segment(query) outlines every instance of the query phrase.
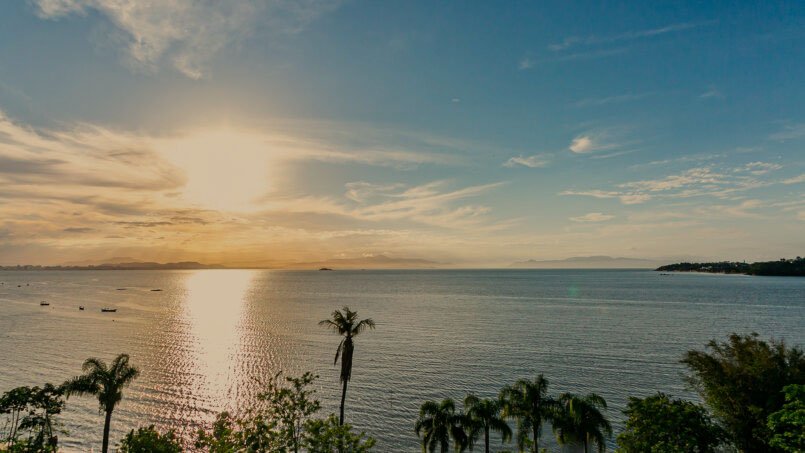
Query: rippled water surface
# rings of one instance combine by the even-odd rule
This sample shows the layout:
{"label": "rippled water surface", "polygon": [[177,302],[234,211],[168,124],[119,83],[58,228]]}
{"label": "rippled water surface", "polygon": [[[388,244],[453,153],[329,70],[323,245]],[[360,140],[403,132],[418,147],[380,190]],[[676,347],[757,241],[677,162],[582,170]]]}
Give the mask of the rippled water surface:
{"label": "rippled water surface", "polygon": [[[378,438],[378,451],[419,451],[412,427],[421,401],[449,396],[460,399],[469,392],[492,397],[503,384],[543,372],[549,380],[551,393],[596,391],[607,399],[617,431],[627,396],[642,396],[658,391],[693,398],[680,379],[683,368],[677,363],[683,353],[729,333],[754,331],[798,344],[805,344],[805,279],[687,274],[664,276],[649,271],[531,270],[423,271],[277,271],[209,270],[201,271],[144,271],[0,272],[0,392],[16,386],[58,382],[79,373],[82,360],[93,355],[110,360],[119,352],[128,352],[143,374],[128,390],[113,419],[112,439],[116,441],[130,428],[152,423],[190,435],[200,423],[210,422],[218,410],[244,408],[260,390],[260,382],[278,370],[297,375],[309,370],[321,375],[315,387],[326,412],[337,412],[339,389],[337,368],[331,365],[339,339],[316,325],[334,309],[346,305],[377,322],[377,329],[357,338],[354,371],[347,398],[347,420]],[[60,438],[71,451],[98,450],[103,421],[93,398],[73,397],[61,418],[68,433]],[[118,308],[117,313],[100,313],[105,306]],[[41,308],[39,300],[47,300],[52,305]]]}

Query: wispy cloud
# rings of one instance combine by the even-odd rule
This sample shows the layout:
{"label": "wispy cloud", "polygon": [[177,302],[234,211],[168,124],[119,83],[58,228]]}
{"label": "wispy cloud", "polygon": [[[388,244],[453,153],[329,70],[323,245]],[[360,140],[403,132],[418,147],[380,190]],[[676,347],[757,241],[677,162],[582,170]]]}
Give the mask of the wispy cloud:
{"label": "wispy cloud", "polygon": [[585,223],[594,223],[607,221],[615,218],[615,216],[598,212],[592,212],[581,216],[571,217],[568,219],[574,222]]}
{"label": "wispy cloud", "polygon": [[709,216],[718,215],[730,217],[747,218],[758,218],[762,216],[753,210],[759,209],[764,207],[764,203],[759,200],[752,199],[742,201],[739,203],[731,205],[712,205],[703,207],[699,207],[694,210],[697,214],[704,216]]}
{"label": "wispy cloud", "polygon": [[227,46],[251,35],[258,26],[276,33],[297,33],[322,14],[332,10],[338,5],[338,1],[314,0],[291,1],[285,0],[267,2],[256,0],[200,0],[196,1],[172,0],[122,2],[118,0],[32,0],[38,9],[38,14],[41,18],[55,20],[72,14],[85,15],[91,12],[100,14],[107,18],[123,36],[110,39],[125,42],[127,56],[133,66],[153,70],[164,60],[168,60],[178,71],[191,78],[197,79],[206,75],[208,61],[217,53]]}
{"label": "wispy cloud", "polygon": [[568,149],[574,153],[579,154],[585,154],[608,150],[612,150],[620,147],[623,145],[612,141],[613,138],[610,132],[601,130],[603,131],[593,131],[581,134],[572,139],[571,143],[569,144]]}
{"label": "wispy cloud", "polygon": [[805,123],[797,123],[793,124],[788,124],[784,125],[782,129],[770,135],[769,137],[771,140],[780,141],[794,140],[796,139],[805,138]]}
{"label": "wispy cloud", "polygon": [[718,170],[712,166],[697,167],[659,178],[634,181],[617,184],[610,189],[572,190],[561,191],[559,195],[587,196],[602,199],[617,199],[627,205],[644,203],[656,198],[671,199],[681,199],[697,197],[712,197],[724,199],[736,197],[739,193],[784,182],[757,178],[782,168],[779,164],[760,162],[752,162],[741,166]]}
{"label": "wispy cloud", "polygon": [[618,48],[603,49],[575,52],[553,57],[548,60],[550,61],[560,61],[593,60],[619,55],[626,53],[630,49],[627,47],[616,47]]}
{"label": "wispy cloud", "polygon": [[526,56],[522,58],[521,58],[518,64],[518,68],[521,70],[526,70],[531,68],[535,65],[535,61],[530,57]]}
{"label": "wispy cloud", "polygon": [[797,176],[786,179],[780,182],[787,185],[792,184],[794,184],[805,183],[805,173]]}
{"label": "wispy cloud", "polygon": [[746,164],[740,169],[736,169],[736,171],[744,171],[753,175],[761,175],[766,174],[770,172],[782,169],[783,167],[782,165],[774,163],[764,162],[756,161],[758,162],[751,162]]}
{"label": "wispy cloud", "polygon": [[698,96],[703,99],[724,99],[725,95],[717,88],[712,86],[707,90]]}
{"label": "wispy cloud", "polygon": [[542,168],[549,165],[551,156],[548,154],[535,154],[537,155],[525,156],[518,156],[512,157],[502,164],[503,166],[508,167],[524,166],[530,168]]}
{"label": "wispy cloud", "polygon": [[547,49],[556,52],[562,51],[579,46],[589,46],[612,43],[622,42],[635,40],[643,38],[648,38],[695,28],[705,25],[715,23],[712,21],[707,22],[697,22],[677,23],[650,29],[628,31],[623,33],[605,36],[598,36],[592,35],[584,37],[578,36],[570,36],[558,43],[550,44]]}
{"label": "wispy cloud", "polygon": [[653,95],[655,93],[648,92],[640,93],[626,94],[602,97],[582,99],[573,103],[574,106],[579,107],[591,107],[637,101]]}

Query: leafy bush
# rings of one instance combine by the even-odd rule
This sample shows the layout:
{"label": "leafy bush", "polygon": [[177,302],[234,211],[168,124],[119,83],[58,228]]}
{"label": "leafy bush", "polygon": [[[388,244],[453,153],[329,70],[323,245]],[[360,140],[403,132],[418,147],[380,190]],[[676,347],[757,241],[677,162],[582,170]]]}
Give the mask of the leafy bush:
{"label": "leafy bush", "polygon": [[141,427],[137,431],[132,430],[122,439],[118,453],[180,453],[183,451],[179,441],[172,430],[162,434],[155,429],[153,424],[146,428]]}
{"label": "leafy bush", "polygon": [[769,429],[773,434],[770,443],[772,446],[787,452],[800,452],[805,451],[805,385],[788,385],[784,389],[786,404],[778,411],[770,415],[767,424]]}
{"label": "leafy bush", "polygon": [[727,342],[719,343],[714,340],[707,345],[708,351],[689,351],[682,361],[690,370],[689,382],[696,388],[717,419],[727,431],[730,440],[739,451],[775,451],[770,443],[772,434],[767,425],[769,415],[781,409],[784,403],[783,388],[788,385],[805,382],[805,357],[800,349],[787,347],[783,341],[767,343],[758,339],[756,334],[744,336],[732,334]]}
{"label": "leafy bush", "polygon": [[680,452],[678,451],[705,453],[714,452],[722,441],[723,433],[711,420],[705,408],[691,402],[672,398],[662,393],[644,398],[630,397],[627,407],[623,412],[628,417],[625,429],[617,438],[618,451],[627,452]]}

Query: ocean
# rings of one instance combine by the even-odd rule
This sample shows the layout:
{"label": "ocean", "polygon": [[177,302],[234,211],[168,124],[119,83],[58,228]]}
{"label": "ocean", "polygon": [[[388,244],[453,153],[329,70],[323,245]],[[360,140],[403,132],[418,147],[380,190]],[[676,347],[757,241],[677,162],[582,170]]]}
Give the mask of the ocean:
{"label": "ocean", "polygon": [[[710,339],[725,339],[730,332],[759,334],[802,346],[805,341],[805,278],[694,274],[661,275],[647,270],[389,270],[342,271],[202,270],[198,271],[1,271],[0,281],[0,393],[17,386],[61,382],[80,373],[83,360],[95,356],[110,362],[116,354],[126,352],[142,374],[127,390],[112,420],[112,444],[132,428],[153,424],[191,438],[197,428],[212,421],[218,411],[245,409],[277,370],[296,377],[309,370],[320,376],[314,385],[324,415],[338,411],[340,387],[333,358],[340,339],[317,325],[335,309],[346,305],[378,323],[376,329],[357,336],[353,371],[346,402],[346,420],[377,439],[377,452],[420,452],[413,426],[421,403],[428,399],[463,398],[469,391],[483,397],[496,395],[501,386],[542,373],[550,381],[549,392],[598,393],[606,399],[617,435],[628,396],[646,396],[659,391],[686,398],[697,398],[682,380],[686,369],[678,362],[688,349],[702,349]],[[65,432],[59,438],[66,451],[99,451],[103,420],[95,398],[73,396],[61,417]],[[544,429],[542,444],[555,445],[550,429]],[[100,313],[102,307],[117,308],[116,313]]]}

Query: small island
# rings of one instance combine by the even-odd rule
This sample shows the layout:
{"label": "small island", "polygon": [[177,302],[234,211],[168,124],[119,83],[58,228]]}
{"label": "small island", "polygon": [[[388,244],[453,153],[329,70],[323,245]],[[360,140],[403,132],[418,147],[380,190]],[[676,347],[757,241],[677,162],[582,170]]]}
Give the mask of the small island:
{"label": "small island", "polygon": [[777,261],[757,262],[753,263],[739,262],[730,262],[726,261],[722,262],[692,263],[686,262],[661,266],[654,271],[667,272],[698,272],[728,274],[737,274],[767,276],[805,276],[805,258],[799,257],[791,259],[781,259]]}

